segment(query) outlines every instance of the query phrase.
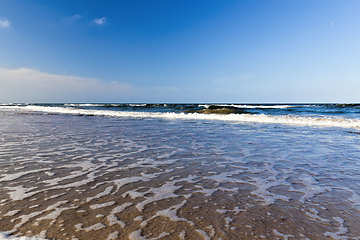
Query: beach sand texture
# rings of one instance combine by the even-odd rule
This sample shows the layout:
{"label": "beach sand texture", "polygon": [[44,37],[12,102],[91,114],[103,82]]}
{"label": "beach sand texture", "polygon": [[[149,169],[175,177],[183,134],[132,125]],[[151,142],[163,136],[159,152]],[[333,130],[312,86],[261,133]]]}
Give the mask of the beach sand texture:
{"label": "beach sand texture", "polygon": [[52,239],[259,239],[360,239],[360,161],[359,136],[343,130],[263,124],[232,124],[215,121],[149,119],[128,119],[105,117],[32,114],[20,114],[13,112],[0,112],[0,231],[21,236],[35,236]]}

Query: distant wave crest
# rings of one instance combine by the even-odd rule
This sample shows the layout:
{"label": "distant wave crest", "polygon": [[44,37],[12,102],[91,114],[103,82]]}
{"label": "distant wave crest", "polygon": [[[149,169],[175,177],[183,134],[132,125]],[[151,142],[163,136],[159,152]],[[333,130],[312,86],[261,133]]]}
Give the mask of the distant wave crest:
{"label": "distant wave crest", "polygon": [[123,117],[138,118],[153,118],[176,119],[208,120],[228,121],[235,122],[263,123],[272,124],[279,124],[303,126],[328,127],[353,128],[360,129],[360,120],[353,119],[339,118],[313,117],[306,117],[290,115],[277,115],[255,114],[230,114],[226,115],[214,114],[188,113],[162,112],[119,111],[101,110],[95,110],[71,108],[42,106],[35,106],[0,106],[0,108],[14,110],[62,114],[86,115],[97,116]]}

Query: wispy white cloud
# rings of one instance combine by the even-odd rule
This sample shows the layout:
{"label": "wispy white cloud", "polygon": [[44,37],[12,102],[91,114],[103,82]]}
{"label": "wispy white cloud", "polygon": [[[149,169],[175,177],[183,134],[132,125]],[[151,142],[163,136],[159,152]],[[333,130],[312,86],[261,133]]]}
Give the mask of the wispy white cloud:
{"label": "wispy white cloud", "polygon": [[8,19],[0,18],[0,28],[6,28],[10,27],[11,23]]}
{"label": "wispy white cloud", "polygon": [[20,68],[14,69],[0,68],[0,103],[17,102],[148,102],[179,101],[184,95],[183,89],[165,86],[152,86],[146,87],[134,86],[126,82],[114,81],[107,81],[100,79],[47,73],[28,68]]}
{"label": "wispy white cloud", "polygon": [[92,21],[97,25],[103,25],[107,22],[107,18],[106,17],[102,17],[100,18],[96,18]]}
{"label": "wispy white cloud", "polygon": [[83,17],[79,14],[73,14],[75,15],[63,17],[61,20],[66,23],[69,24],[73,23],[81,19]]}
{"label": "wispy white cloud", "polygon": [[109,82],[100,79],[72,76],[52,74],[38,71],[33,69],[25,68],[12,69],[0,68],[0,102],[76,102],[99,101],[116,101],[131,94],[133,87],[129,84],[115,81]]}

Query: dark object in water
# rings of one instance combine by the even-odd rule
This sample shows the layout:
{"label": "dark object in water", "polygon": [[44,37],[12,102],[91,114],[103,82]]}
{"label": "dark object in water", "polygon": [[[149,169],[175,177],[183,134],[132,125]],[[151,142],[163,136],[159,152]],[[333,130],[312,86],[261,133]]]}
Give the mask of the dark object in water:
{"label": "dark object in water", "polygon": [[198,111],[198,113],[213,114],[232,114],[237,113],[237,111],[233,109],[227,108],[210,109],[209,108],[207,109],[203,109]]}
{"label": "dark object in water", "polygon": [[211,105],[208,107],[203,109],[197,110],[190,110],[185,112],[190,113],[196,113],[213,114],[240,114],[247,113],[245,110],[230,106],[223,106]]}
{"label": "dark object in water", "polygon": [[348,133],[355,134],[360,134],[360,132],[350,131],[348,131]]}

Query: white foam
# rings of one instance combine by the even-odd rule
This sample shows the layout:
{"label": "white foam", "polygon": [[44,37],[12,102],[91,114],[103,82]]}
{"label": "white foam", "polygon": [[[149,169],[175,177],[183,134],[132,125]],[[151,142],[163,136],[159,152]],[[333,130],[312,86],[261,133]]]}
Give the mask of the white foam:
{"label": "white foam", "polygon": [[250,193],[259,197],[263,199],[263,205],[268,205],[273,204],[277,200],[289,201],[290,198],[286,196],[278,194],[273,193],[269,191],[270,188],[281,184],[285,181],[282,179],[277,179],[273,176],[268,178],[252,178],[251,181],[254,181],[255,185],[258,188]]}
{"label": "white foam", "polygon": [[240,108],[255,109],[284,109],[288,108],[299,107],[295,105],[246,105],[228,104],[223,104],[221,105],[217,105],[215,106],[232,107]]}
{"label": "white foam", "polygon": [[174,186],[175,182],[168,182],[163,185],[157,188],[150,188],[148,191],[139,193],[140,192],[132,191],[126,192],[124,196],[136,192],[136,197],[142,197],[150,193],[155,194],[151,197],[147,197],[144,201],[140,202],[136,205],[136,207],[141,213],[147,204],[151,203],[165,199],[179,197],[173,192],[180,188],[182,187],[180,186]]}
{"label": "white foam", "polygon": [[17,173],[9,174],[1,174],[5,176],[0,179],[0,182],[5,181],[11,181],[19,178],[28,174],[44,171],[49,170],[49,168],[44,168],[46,169],[42,169],[38,170],[40,169],[26,171]]}
{"label": "white foam", "polygon": [[18,236],[10,236],[7,234],[3,232],[0,232],[0,240],[45,240],[45,239],[38,237],[34,237]]}
{"label": "white foam", "polygon": [[123,186],[130,183],[133,183],[141,181],[148,181],[150,180],[146,177],[142,176],[134,176],[132,177],[127,177],[119,179],[112,181],[116,186],[116,191],[117,191]]}
{"label": "white foam", "polygon": [[305,194],[298,200],[304,203],[306,200],[311,198],[314,197],[314,196],[327,191],[329,191],[332,189],[329,187],[323,187],[318,183],[316,179],[309,175],[303,175],[299,177],[300,182],[306,187],[303,189],[290,189],[290,191],[298,192],[302,192]]}
{"label": "white foam", "polygon": [[90,200],[101,198],[99,197],[105,196],[109,194],[110,194],[110,193],[113,188],[113,186],[110,186],[108,187],[102,192],[93,197],[89,197],[87,198],[87,202],[92,201]]}
{"label": "white foam", "polygon": [[296,237],[292,235],[288,235],[280,233],[278,230],[274,229],[273,232],[275,235],[283,238],[283,240],[287,240],[290,238],[288,237],[294,238]]}
{"label": "white foam", "polygon": [[235,211],[236,215],[237,214],[242,211],[244,211],[244,212],[247,210],[241,209],[240,208],[236,206],[232,211]]}
{"label": "white foam", "polygon": [[110,234],[109,235],[106,240],[111,240],[118,239],[118,233],[120,232],[116,231],[114,232],[113,232]]}
{"label": "white foam", "polygon": [[95,224],[86,228],[85,228],[82,230],[89,231],[94,231],[99,230],[105,227],[106,226],[101,223],[96,223],[98,224]]}
{"label": "white foam", "polygon": [[[101,167],[98,167],[91,172],[86,175],[87,178],[83,180],[79,181],[75,181],[75,182],[64,185],[59,184],[55,186],[52,186],[51,190],[52,189],[68,189],[70,188],[82,186],[94,181],[95,181],[96,170]],[[76,176],[71,176],[73,177],[68,177],[71,179],[75,177]],[[87,173],[83,173],[79,176],[86,174]]]}
{"label": "white foam", "polygon": [[196,229],[196,233],[197,231],[201,237],[205,240],[211,240],[210,236],[204,231],[199,229]]}
{"label": "white foam", "polygon": [[312,219],[312,220],[316,222],[319,221],[326,222],[324,223],[331,222],[327,219],[323,218],[318,215],[320,213],[314,208],[310,208],[309,210],[311,211],[309,212],[304,213]]}
{"label": "white foam", "polygon": [[216,232],[215,231],[214,227],[212,225],[208,225],[210,226],[205,227],[211,231],[210,233],[210,237],[214,237]]}
{"label": "white foam", "polygon": [[60,107],[38,106],[0,106],[0,108],[4,108],[17,110],[65,114],[100,116],[120,117],[141,118],[154,118],[177,119],[208,120],[228,121],[237,122],[263,123],[270,124],[280,124],[302,126],[328,127],[351,128],[360,129],[360,120],[353,119],[339,118],[315,117],[305,117],[289,115],[281,115],[249,114],[230,114],[226,115],[216,114],[186,113],[164,112],[139,112],[121,111],[99,110],[77,109]]}
{"label": "white foam", "polygon": [[46,200],[47,202],[47,200],[56,198],[67,194],[67,192],[62,193],[58,194],[57,194],[50,196],[46,198],[43,199]]}
{"label": "white foam", "polygon": [[21,186],[9,187],[4,187],[7,189],[11,191],[11,192],[8,193],[11,199],[15,201],[18,200],[22,200],[43,191],[31,191],[37,188],[36,187],[24,188],[23,185],[19,185]]}
{"label": "white foam", "polygon": [[348,230],[344,225],[344,220],[342,218],[338,217],[333,217],[334,220],[338,223],[339,227],[338,226],[338,231],[334,233],[330,232],[325,232],[324,235],[325,236],[333,238],[335,240],[344,240],[349,238],[345,236],[340,236],[344,234],[349,231]]}
{"label": "white foam", "polygon": [[14,210],[10,211],[4,215],[3,214],[4,218],[6,216],[13,216],[19,212],[21,211],[19,210]]}
{"label": "white foam", "polygon": [[181,240],[185,240],[185,236],[186,232],[187,231],[183,230],[179,233],[179,237]]}
{"label": "white foam", "polygon": [[115,204],[115,201],[110,201],[112,202],[108,202],[101,204],[94,204],[89,207],[92,209],[97,209],[106,207],[111,206]]}
{"label": "white foam", "polygon": [[80,231],[84,228],[82,228],[83,224],[81,223],[75,225],[74,226],[76,230],[76,231]]}
{"label": "white foam", "polygon": [[36,236],[42,239],[45,239],[46,237],[47,230],[43,230]]}
{"label": "white foam", "polygon": [[127,202],[123,204],[114,208],[107,217],[107,219],[109,223],[110,226],[117,224],[118,224],[122,227],[125,227],[125,223],[117,218],[115,215],[116,214],[121,212],[125,210],[127,207],[132,205],[132,203],[128,202]]}
{"label": "white foam", "polygon": [[134,231],[129,235],[129,239],[132,240],[146,240],[146,238],[142,236],[141,231],[141,229],[137,229],[139,230]]}
{"label": "white foam", "polygon": [[136,217],[132,220],[137,221],[143,221],[143,216],[140,215]]}
{"label": "white foam", "polygon": [[44,173],[46,174],[51,177],[51,176],[56,175],[54,173],[47,171]]}
{"label": "white foam", "polygon": [[56,207],[47,208],[47,210],[54,210],[45,216],[41,217],[36,220],[38,222],[42,220],[47,220],[45,219],[53,220],[50,223],[50,225],[54,224],[56,220],[60,215],[63,211],[75,208],[74,206],[70,207],[65,207],[59,208],[58,206],[62,204],[69,202],[66,200],[67,201],[62,201],[55,203],[57,204]]}
{"label": "white foam", "polygon": [[[41,211],[33,212],[27,215],[23,215],[13,220],[20,219],[20,223],[19,221],[10,232],[10,233],[14,232],[20,227],[31,219],[45,212],[55,210],[55,213],[59,213],[58,212],[57,210],[59,206],[67,202],[67,201],[56,202],[55,204],[48,207],[45,210]],[[56,216],[51,213],[46,216],[52,216],[50,217]],[[51,219],[53,218],[49,218],[43,217],[43,219]],[[68,209],[70,208],[66,208],[67,210]],[[62,209],[66,210],[63,208]],[[42,218],[38,219],[39,220]]]}
{"label": "white foam", "polygon": [[[95,177],[95,171],[101,167],[103,165],[96,165],[92,163],[89,161],[83,161],[85,162],[81,162],[74,164],[72,164],[64,165],[63,168],[73,168],[80,167],[83,169],[79,171],[73,171],[72,174],[68,174],[67,176],[54,178],[47,180],[42,181],[47,184],[49,185],[47,186],[52,186],[52,189],[61,189],[65,188],[78,187],[86,184],[93,181]],[[82,176],[84,175],[87,174],[87,178],[83,180],[79,181],[77,181],[65,185],[59,184],[62,181],[70,179],[74,179]]]}
{"label": "white foam", "polygon": [[92,107],[103,106],[103,104],[64,104],[64,106],[79,107]]}
{"label": "white foam", "polygon": [[354,205],[359,206],[360,206],[360,195],[356,193],[356,191],[347,187],[343,187],[340,189],[343,189],[351,193],[352,195],[349,199],[349,201],[353,203]]}
{"label": "white foam", "polygon": [[186,200],[183,200],[182,202],[176,205],[170,206],[169,208],[158,211],[157,213],[147,220],[141,223],[142,228],[143,227],[146,226],[149,221],[159,216],[167,217],[168,218],[172,221],[183,221],[187,222],[192,226],[194,226],[194,222],[188,220],[184,218],[181,218],[177,216],[177,212],[179,209],[179,208],[183,207],[186,202]]}
{"label": "white foam", "polygon": [[230,227],[230,223],[234,221],[233,220],[231,217],[226,217],[225,219],[224,217],[225,223],[225,227],[228,228]]}
{"label": "white foam", "polygon": [[158,237],[151,238],[147,238],[143,236],[142,237],[141,230],[142,229],[137,229],[139,230],[134,231],[129,235],[129,239],[132,240],[156,240],[164,237],[170,235],[170,233],[165,232],[161,233]]}
{"label": "white foam", "polygon": [[[284,109],[288,108],[299,107],[299,105],[248,105],[230,104],[199,104],[198,107],[203,107],[208,108],[213,105],[215,106],[226,107],[244,108],[247,109]],[[305,106],[307,105],[303,105],[301,106]]]}
{"label": "white foam", "polygon": [[142,107],[148,105],[146,104],[129,104],[129,106]]}
{"label": "white foam", "polygon": [[229,210],[223,209],[216,209],[216,211],[223,214],[227,212]]}

